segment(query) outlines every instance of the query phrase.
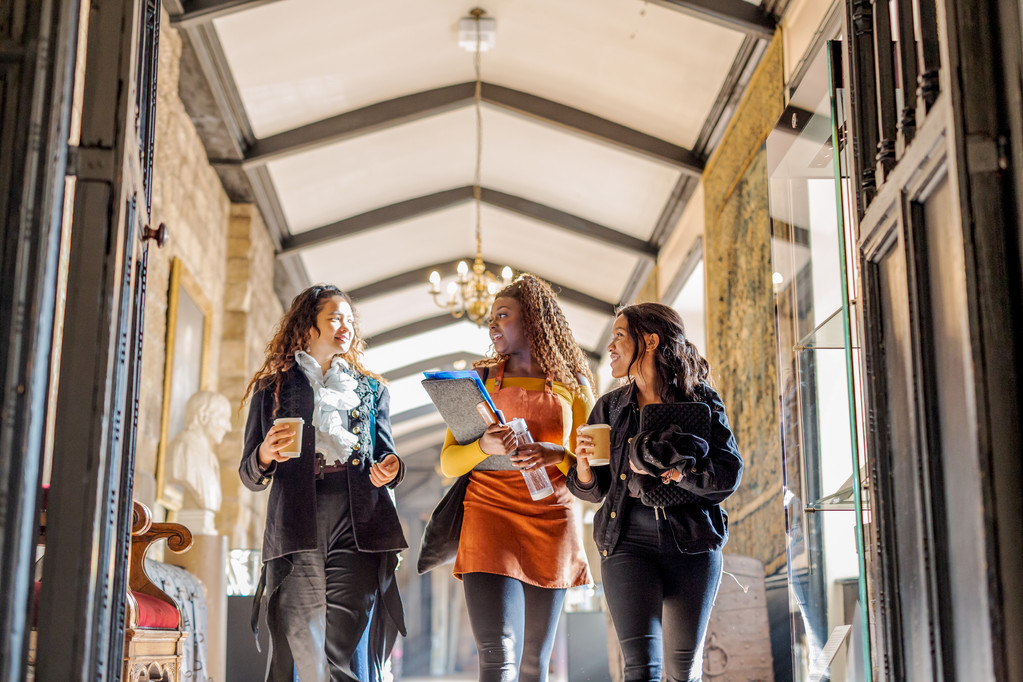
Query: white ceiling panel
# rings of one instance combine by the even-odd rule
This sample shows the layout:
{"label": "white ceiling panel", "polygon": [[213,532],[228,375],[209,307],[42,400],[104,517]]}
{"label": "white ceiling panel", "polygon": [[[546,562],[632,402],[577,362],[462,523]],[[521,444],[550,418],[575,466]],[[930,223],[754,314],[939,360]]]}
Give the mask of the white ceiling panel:
{"label": "white ceiling panel", "polygon": [[412,375],[407,377],[397,379],[389,383],[389,388],[391,400],[390,410],[391,414],[397,414],[426,405],[432,404],[429,396],[421,384],[422,375]]}
{"label": "white ceiling panel", "polygon": [[601,314],[593,310],[582,307],[569,301],[561,300],[560,304],[565,314],[577,343],[583,348],[601,353],[608,340],[604,338],[605,331],[612,320],[611,314]]}
{"label": "white ceiling panel", "polygon": [[422,283],[416,286],[405,288],[383,295],[355,301],[359,313],[362,333],[368,337],[413,322],[440,314],[444,311],[434,304],[428,292],[429,284],[425,278]]}
{"label": "white ceiling panel", "polygon": [[452,319],[453,324],[413,336],[406,339],[377,346],[370,345],[365,354],[367,367],[386,376],[388,372],[420,359],[434,357],[450,353],[465,352],[483,356],[489,354],[492,349],[487,329],[466,321],[459,321]]}
{"label": "white ceiling panel", "polygon": [[[473,184],[474,120],[471,108],[464,108],[273,161],[267,166],[293,234],[387,205],[439,191]],[[649,237],[680,175],[677,169],[568,131],[489,107],[484,107],[482,176],[484,186],[535,201],[644,239]]]}
{"label": "white ceiling panel", "polygon": [[[357,301],[356,306],[359,316],[361,333],[367,337],[446,312],[434,304],[431,296],[427,293],[428,285],[425,279],[422,285],[404,288],[387,294]],[[606,315],[564,299],[560,302],[577,341],[586,349],[599,350],[605,342],[603,335],[610,320],[610,306]],[[445,290],[447,282],[455,278],[451,276],[442,280],[441,289]]]}
{"label": "white ceiling panel", "polygon": [[461,257],[474,252],[472,205],[468,203],[409,220],[362,232],[347,238],[304,250],[299,253],[312,282],[331,282],[345,289],[353,289],[417,267]]}
{"label": "white ceiling panel", "polygon": [[529,199],[642,238],[650,235],[679,177],[677,169],[587,137],[500,110],[484,107],[484,135],[483,180],[485,186]]}
{"label": "white ceiling panel", "polygon": [[482,215],[483,233],[483,255],[486,260],[500,265],[509,264],[517,271],[525,270],[610,302],[618,302],[638,260],[638,255],[576,233],[550,228],[544,224],[500,209],[484,206]]}
{"label": "white ceiling panel", "polygon": [[[349,290],[413,269],[470,255],[475,251],[473,205],[468,203],[358,234],[301,251],[300,256],[312,281],[332,283]],[[517,272],[526,271],[613,303],[619,301],[639,257],[621,248],[484,204],[482,214],[483,258],[500,266],[509,265]],[[390,312],[363,311],[365,305],[359,303],[360,314],[367,329],[389,329]],[[423,303],[429,302],[424,282]],[[388,310],[395,305],[395,301],[387,301]],[[451,272],[441,272],[442,277],[451,276]]]}
{"label": "white ceiling panel", "polygon": [[[497,21],[497,47],[483,56],[482,79],[561,102],[688,147],[693,145],[743,37],[737,32],[700,21],[690,16],[638,0],[492,0],[484,7]],[[215,25],[256,137],[262,137],[380,101],[472,79],[471,55],[456,46],[457,22],[471,6],[453,0],[356,2],[352,0],[291,0],[269,4],[216,20]]]}
{"label": "white ceiling panel", "polygon": [[439,191],[472,184],[474,157],[474,119],[471,107],[379,131],[271,162],[267,166],[292,233],[297,233],[400,201]]}
{"label": "white ceiling panel", "polygon": [[[425,428],[433,426],[438,426],[444,423],[442,418],[438,412],[435,411],[429,414],[406,420],[393,424],[392,429],[393,436],[397,439]],[[392,415],[400,414],[392,411]]]}

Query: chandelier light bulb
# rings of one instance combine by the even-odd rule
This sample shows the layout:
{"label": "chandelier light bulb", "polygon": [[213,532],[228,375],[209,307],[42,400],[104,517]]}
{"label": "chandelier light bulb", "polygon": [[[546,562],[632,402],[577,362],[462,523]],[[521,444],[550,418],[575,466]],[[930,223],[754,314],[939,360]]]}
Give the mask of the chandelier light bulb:
{"label": "chandelier light bulb", "polygon": [[457,271],[459,276],[463,276],[467,274],[468,270],[468,264],[464,261],[460,261],[457,265]]}
{"label": "chandelier light bulb", "polygon": [[447,292],[453,299],[455,296],[457,290],[457,286],[455,282],[449,282],[447,286]]}
{"label": "chandelier light bulb", "polygon": [[441,280],[441,277],[438,271],[432,271],[429,277],[429,281],[436,287],[437,285],[438,287]]}
{"label": "chandelier light bulb", "polygon": [[512,279],[513,275],[512,269],[508,266],[505,266],[502,270],[502,279],[506,285],[510,283]]}

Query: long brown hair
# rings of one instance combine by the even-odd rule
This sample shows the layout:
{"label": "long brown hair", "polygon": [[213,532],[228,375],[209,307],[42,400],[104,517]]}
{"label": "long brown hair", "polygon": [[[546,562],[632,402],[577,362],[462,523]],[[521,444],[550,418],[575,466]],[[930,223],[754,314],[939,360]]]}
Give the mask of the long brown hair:
{"label": "long brown hair", "polygon": [[[523,273],[513,282],[497,293],[495,298],[507,297],[515,299],[522,307],[523,329],[530,342],[531,355],[537,362],[543,372],[552,374],[555,380],[575,388],[580,386],[579,375],[583,376],[592,386],[593,378],[584,354],[575,340],[555,293],[547,282],[531,274]],[[474,367],[493,366],[507,357],[495,353],[486,358],[475,362]]]}
{"label": "long brown hair", "polygon": [[[317,324],[317,317],[328,299],[338,295],[353,308],[353,318],[355,313],[351,298],[338,287],[331,285],[315,285],[299,293],[279,322],[274,335],[265,350],[265,362],[250,382],[242,399],[243,406],[252,392],[274,385],[275,415],[280,404],[279,400],[283,374],[296,365],[295,352],[308,349],[312,330]],[[366,368],[362,362],[366,345],[358,330],[358,321],[356,317],[352,329],[352,342],[348,351],[341,356],[349,365],[361,373],[382,381],[382,377]]]}
{"label": "long brown hair", "polygon": [[626,318],[629,334],[634,344],[634,351],[628,367],[628,375],[631,379],[633,368],[645,351],[644,335],[657,334],[659,339],[654,365],[661,400],[665,402],[673,402],[680,399],[699,400],[701,383],[712,387],[709,364],[686,336],[683,320],[673,308],[659,303],[642,303],[626,306],[618,310],[617,314]]}

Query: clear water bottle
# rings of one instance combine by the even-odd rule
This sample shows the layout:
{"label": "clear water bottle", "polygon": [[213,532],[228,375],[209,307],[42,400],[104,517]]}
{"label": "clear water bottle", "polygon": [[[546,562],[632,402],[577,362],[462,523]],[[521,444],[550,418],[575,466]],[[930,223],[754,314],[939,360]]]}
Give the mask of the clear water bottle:
{"label": "clear water bottle", "polygon": [[[541,466],[531,470],[522,470],[521,472],[531,496],[534,502],[553,494],[554,490],[545,468]],[[515,435],[517,444],[533,443],[532,438],[525,420],[521,418],[515,418],[507,423]]]}

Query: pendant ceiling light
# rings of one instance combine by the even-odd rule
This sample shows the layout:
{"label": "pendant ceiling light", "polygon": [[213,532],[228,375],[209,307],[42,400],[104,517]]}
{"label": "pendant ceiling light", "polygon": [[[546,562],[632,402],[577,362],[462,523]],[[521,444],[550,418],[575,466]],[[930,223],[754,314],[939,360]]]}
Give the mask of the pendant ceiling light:
{"label": "pendant ceiling light", "polygon": [[482,158],[481,67],[481,53],[493,46],[495,21],[491,18],[484,18],[485,10],[477,8],[470,12],[471,16],[460,20],[459,45],[472,50],[475,75],[474,107],[476,134],[476,146],[473,198],[475,213],[475,258],[471,267],[464,261],[458,262],[456,279],[447,284],[445,299],[440,288],[441,274],[434,270],[430,275],[430,292],[435,303],[456,318],[467,317],[481,327],[486,323],[495,294],[505,285],[511,282],[513,274],[510,267],[503,267],[501,279],[487,270],[482,255],[481,220],[481,164]]}

